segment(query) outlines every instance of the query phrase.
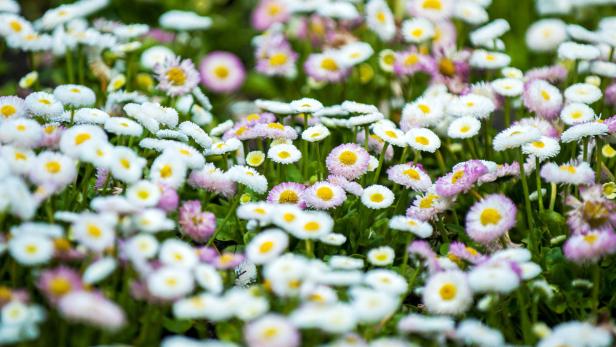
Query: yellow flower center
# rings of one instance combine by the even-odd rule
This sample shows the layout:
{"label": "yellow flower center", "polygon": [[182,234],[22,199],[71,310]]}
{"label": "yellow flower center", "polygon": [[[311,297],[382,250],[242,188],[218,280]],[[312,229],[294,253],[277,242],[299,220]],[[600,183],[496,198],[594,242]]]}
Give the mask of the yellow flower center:
{"label": "yellow flower center", "polygon": [[425,146],[429,144],[429,141],[427,137],[423,136],[416,136],[415,139],[416,143],[418,143]]}
{"label": "yellow flower center", "polygon": [[293,222],[296,218],[296,216],[292,213],[288,212],[283,214],[283,219],[284,221],[289,223]]}
{"label": "yellow flower center", "polygon": [[37,101],[40,103],[46,105],[51,105],[51,101],[47,99],[43,98],[42,98]]}
{"label": "yellow flower center", "polygon": [[386,133],[385,134],[390,137],[396,139],[398,138],[397,133],[392,130],[388,130],[384,132]]}
{"label": "yellow flower center", "polygon": [[282,159],[286,159],[290,157],[292,155],[287,151],[282,151],[278,153],[278,157]]}
{"label": "yellow flower center", "polygon": [[386,19],[386,13],[383,11],[378,11],[375,16],[378,22],[383,23],[381,24],[385,23]]}
{"label": "yellow flower center", "polygon": [[174,86],[183,86],[187,80],[187,76],[183,69],[179,67],[170,67],[166,72],[166,76],[170,83]]}
{"label": "yellow flower center", "polygon": [[417,107],[424,113],[429,113],[431,110],[429,106],[425,104],[419,104]]}
{"label": "yellow flower center", "polygon": [[378,203],[382,202],[384,200],[384,196],[380,193],[375,193],[370,196],[370,200],[373,202]]}
{"label": "yellow flower center", "polygon": [[326,186],[320,186],[316,191],[316,196],[323,200],[328,201],[332,199],[334,195],[334,193],[332,189],[330,187]]}
{"label": "yellow flower center", "polygon": [[424,9],[436,10],[441,10],[442,8],[442,4],[440,0],[425,0],[422,5],[422,6]]}
{"label": "yellow flower center", "polygon": [[278,335],[278,329],[275,327],[267,327],[263,332],[263,337],[267,338],[265,339],[269,339],[273,338]]}
{"label": "yellow flower center", "polygon": [[86,230],[87,234],[94,238],[98,238],[102,236],[103,233],[102,230],[95,225],[93,224],[88,224],[86,228]]}
{"label": "yellow flower center", "polygon": [[462,170],[458,170],[453,174],[451,178],[451,182],[452,184],[456,184],[458,181],[459,180],[464,177],[464,171]]}
{"label": "yellow flower center", "polygon": [[337,71],[338,69],[338,65],[334,59],[329,57],[325,57],[321,62],[321,68],[328,71]]}
{"label": "yellow flower center", "polygon": [[282,10],[280,5],[276,3],[270,3],[268,6],[267,11],[268,15],[273,17],[274,16],[278,15]]}
{"label": "yellow flower center", "polygon": [[577,168],[571,165],[561,165],[559,168],[560,170],[569,172],[571,174],[575,174],[577,170],[575,169]]}
{"label": "yellow flower center", "polygon": [[18,21],[16,20],[12,20],[9,24],[9,25],[14,32],[21,32],[23,28],[22,24]]}
{"label": "yellow flower center", "polygon": [[408,169],[402,172],[408,177],[414,180],[418,180],[420,179],[420,175],[417,170],[413,169]]}
{"label": "yellow flower center", "polygon": [[481,224],[485,226],[489,224],[493,224],[494,225],[498,224],[502,217],[498,210],[494,208],[485,208],[482,212],[480,216],[480,220]]}
{"label": "yellow flower center", "polygon": [[61,296],[69,292],[72,288],[71,284],[69,280],[63,277],[56,277],[51,280],[49,284],[49,291],[55,296]]}
{"label": "yellow flower center", "polygon": [[38,251],[38,247],[34,244],[29,244],[25,246],[25,249],[26,253],[31,254],[31,255],[36,253]]}
{"label": "yellow flower center", "polygon": [[226,66],[220,65],[214,69],[214,72],[215,76],[221,79],[226,79],[230,73],[229,69]]}
{"label": "yellow flower center", "polygon": [[264,241],[259,247],[259,252],[262,253],[266,253],[272,250],[274,243],[271,241]]}
{"label": "yellow flower center", "polygon": [[129,169],[131,165],[129,160],[125,159],[127,158],[122,158],[121,160],[120,158],[120,163],[125,169]]}
{"label": "yellow flower center", "polygon": [[550,94],[547,91],[543,90],[542,90],[540,94],[541,94],[542,97],[545,101],[549,101],[551,98]]}
{"label": "yellow flower center", "polygon": [[532,142],[532,145],[537,148],[544,148],[545,146],[545,144],[541,141],[536,141]]}
{"label": "yellow flower center", "polygon": [[145,200],[149,198],[150,194],[147,190],[142,190],[138,191],[137,195],[139,199]]}
{"label": "yellow flower center", "polygon": [[304,230],[308,232],[314,232],[319,230],[320,226],[320,224],[314,221],[310,221],[304,225]]}
{"label": "yellow flower center", "polygon": [[423,33],[423,29],[419,28],[415,28],[415,29],[411,31],[411,35],[417,38],[421,37],[421,36]]}
{"label": "yellow flower center", "polygon": [[253,113],[246,116],[246,120],[249,121],[257,121],[261,118],[260,117],[258,114],[254,113]]}
{"label": "yellow flower center", "polygon": [[10,117],[11,116],[16,112],[16,108],[12,105],[10,105],[6,104],[8,105],[3,105],[0,109],[0,114],[6,118]]}
{"label": "yellow flower center", "polygon": [[54,174],[60,172],[61,168],[61,164],[57,161],[53,160],[55,161],[50,161],[45,164],[45,168],[49,173]]}
{"label": "yellow flower center", "polygon": [[268,126],[270,128],[278,130],[284,130],[284,125],[280,123],[276,122],[272,123],[269,123]]}
{"label": "yellow flower center", "polygon": [[408,55],[407,55],[404,61],[404,64],[407,66],[415,65],[419,60],[419,58],[417,54],[413,53]]}
{"label": "yellow flower center", "polygon": [[576,119],[578,119],[582,117],[582,112],[580,111],[576,111],[571,114],[571,118]]}
{"label": "yellow flower center", "polygon": [[163,178],[168,178],[173,174],[173,170],[171,166],[169,165],[164,165],[160,170],[160,176]]}
{"label": "yellow flower center", "polygon": [[26,160],[27,158],[27,156],[22,152],[20,152],[16,151],[14,157],[15,155],[15,160]]}
{"label": "yellow flower center", "polygon": [[26,131],[27,127],[25,125],[21,124],[20,124],[16,126],[16,130],[20,132],[22,132]]}
{"label": "yellow flower center", "polygon": [[270,65],[275,66],[281,66],[285,64],[288,60],[288,58],[286,54],[281,52],[280,52],[273,54],[269,59],[269,61]]}
{"label": "yellow flower center", "polygon": [[345,165],[354,165],[356,162],[358,158],[356,153],[352,151],[348,150],[347,150],[340,153],[339,158],[340,162]]}
{"label": "yellow flower center", "polygon": [[282,192],[279,197],[279,203],[287,203],[296,204],[299,199],[298,194],[294,191],[289,189]]}
{"label": "yellow flower center", "polygon": [[91,137],[92,136],[88,133],[81,133],[77,135],[74,140],[75,145],[80,145],[85,142],[89,140]]}
{"label": "yellow flower center", "polygon": [[591,245],[592,245],[597,241],[598,237],[596,234],[588,234],[584,236],[583,237],[584,241]]}
{"label": "yellow flower center", "polygon": [[470,130],[470,126],[466,124],[464,125],[460,128],[460,132],[462,133],[466,133]]}
{"label": "yellow flower center", "polygon": [[419,207],[422,208],[431,208],[433,204],[434,200],[436,200],[438,196],[434,194],[428,194],[428,195],[424,197],[420,200]]}
{"label": "yellow flower center", "polygon": [[443,74],[447,76],[452,76],[454,75],[456,71],[456,67],[453,61],[449,59],[445,58],[444,58],[440,60],[438,65],[439,71]]}
{"label": "yellow flower center", "polygon": [[376,259],[380,261],[384,261],[388,259],[388,255],[385,253],[379,253],[375,256],[375,260]]}
{"label": "yellow flower center", "polygon": [[454,299],[457,293],[457,287],[452,283],[445,283],[439,290],[439,294],[442,299],[446,301],[448,301]]}

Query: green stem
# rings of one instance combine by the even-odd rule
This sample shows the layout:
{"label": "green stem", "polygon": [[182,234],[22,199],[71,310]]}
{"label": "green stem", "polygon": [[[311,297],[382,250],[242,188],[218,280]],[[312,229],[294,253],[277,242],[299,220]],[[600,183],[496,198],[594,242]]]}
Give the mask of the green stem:
{"label": "green stem", "polygon": [[600,183],[601,179],[602,156],[602,151],[601,146],[602,142],[601,139],[597,138],[596,140],[595,149],[595,162],[596,166],[595,181],[596,183]]}
{"label": "green stem", "polygon": [[505,118],[505,126],[506,128],[510,127],[511,123],[511,103],[510,98],[506,97],[505,98],[504,104]]}
{"label": "green stem", "polygon": [[216,237],[219,231],[223,230],[229,220],[234,213],[239,203],[242,194],[240,189],[236,192],[236,196],[232,204],[232,205],[229,209],[227,214],[223,220],[219,227],[217,227],[215,232],[210,239],[207,244],[208,246],[212,244]]}
{"label": "green stem", "polygon": [[386,142],[385,142],[379,158],[379,161],[377,169],[375,170],[375,174],[373,180],[373,184],[376,184],[378,181],[380,173],[382,168],[385,155],[387,149],[389,144]]}
{"label": "green stem", "polygon": [[367,152],[369,149],[369,127],[368,125],[364,125],[364,138],[365,136],[364,143],[364,148]]}
{"label": "green stem", "polygon": [[75,79],[74,80],[73,60],[72,54],[71,50],[67,49],[65,53],[65,61],[66,65],[68,82],[70,83],[74,83]]}
{"label": "green stem", "polygon": [[311,258],[314,258],[314,244],[312,240],[310,239],[305,239],[305,247],[307,256]]}
{"label": "green stem", "polygon": [[531,343],[530,338],[531,328],[529,323],[528,310],[526,300],[526,293],[522,292],[523,288],[521,285],[516,292],[517,301],[520,312],[520,326],[522,330],[524,344],[528,345]]}
{"label": "green stem", "polygon": [[554,209],[557,193],[557,187],[556,183],[551,183],[551,192],[549,206],[549,208],[552,212]]}
{"label": "green stem", "polygon": [[536,167],[535,171],[537,190],[537,197],[538,201],[539,211],[542,212],[544,211],[543,198],[541,183],[540,171],[539,168],[540,163],[538,157],[535,157]]}
{"label": "green stem", "polygon": [[401,155],[400,163],[402,164],[405,163],[408,156],[409,148],[408,146],[405,146]]}
{"label": "green stem", "polygon": [[524,158],[521,150],[518,148],[518,159],[520,170],[520,177],[522,182],[524,198],[525,198],[525,203],[527,223],[529,228],[532,228],[534,224],[532,214],[532,210],[529,197],[529,191],[527,179],[524,167]]}
{"label": "green stem", "polygon": [[408,263],[409,253],[407,250],[408,246],[409,246],[413,239],[414,234],[410,232],[407,232],[407,234],[405,238],[403,253],[402,274],[406,273],[406,271]]}
{"label": "green stem", "polygon": [[592,268],[592,280],[593,284],[592,291],[592,300],[593,316],[597,316],[599,305],[599,296],[601,284],[600,267],[598,263],[595,263]]}
{"label": "green stem", "polygon": [[436,154],[437,162],[442,174],[445,174],[447,171],[445,163],[442,155],[440,151],[440,149],[437,149],[435,153]]}

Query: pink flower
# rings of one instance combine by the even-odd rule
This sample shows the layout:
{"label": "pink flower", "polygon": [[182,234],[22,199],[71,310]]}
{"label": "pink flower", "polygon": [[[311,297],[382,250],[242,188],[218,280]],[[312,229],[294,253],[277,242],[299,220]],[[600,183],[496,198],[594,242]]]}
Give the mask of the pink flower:
{"label": "pink flower", "polygon": [[211,237],[215,230],[216,226],[216,216],[212,213],[202,211],[201,203],[197,200],[191,200],[183,203],[179,211],[179,223],[181,227],[181,231],[195,241],[200,242],[205,242]]}
{"label": "pink flower", "polygon": [[616,252],[616,234],[612,231],[594,231],[584,234],[577,234],[570,237],[564,245],[564,255],[570,260],[579,263],[597,262],[603,256]]}
{"label": "pink flower", "polygon": [[154,71],[159,82],[157,89],[167,92],[168,95],[173,96],[183,95],[191,92],[197,85],[199,81],[199,75],[194,66],[191,60],[187,59],[181,60],[178,56],[165,61],[164,63],[158,64],[154,67]]}
{"label": "pink flower", "polygon": [[74,291],[78,291],[83,289],[83,284],[80,275],[74,270],[70,268],[62,266],[56,268],[43,271],[39,277],[37,286],[40,289],[50,302],[55,303],[62,297]]}
{"label": "pink flower", "polygon": [[435,184],[436,192],[443,197],[451,197],[460,193],[468,190],[477,182],[480,177],[488,172],[488,170],[486,166],[478,160],[468,160],[470,161],[460,163],[453,167],[453,171],[438,179]]}
{"label": "pink flower", "polygon": [[165,212],[169,212],[177,210],[179,202],[179,196],[175,189],[164,184],[161,188],[161,196],[159,201],[157,207],[165,211]]}
{"label": "pink flower", "polygon": [[210,53],[201,60],[200,66],[201,82],[211,91],[219,93],[230,93],[239,89],[242,85],[246,76],[245,68],[239,58],[235,55],[229,52],[215,51]]}
{"label": "pink flower", "polygon": [[123,326],[126,322],[125,316],[123,310],[113,302],[105,298],[102,294],[81,290],[74,291],[62,297],[59,302],[58,308],[61,314],[68,319],[82,322],[106,329],[111,330],[117,330]]}
{"label": "pink flower", "polygon": [[367,172],[370,158],[368,153],[364,148],[352,143],[347,143],[335,147],[327,156],[326,161],[327,169],[331,174],[341,176],[351,180],[356,179]]}
{"label": "pink flower", "polygon": [[290,17],[290,13],[286,2],[278,0],[261,0],[252,13],[252,26],[258,30],[266,30],[275,23],[279,23],[287,21]]}

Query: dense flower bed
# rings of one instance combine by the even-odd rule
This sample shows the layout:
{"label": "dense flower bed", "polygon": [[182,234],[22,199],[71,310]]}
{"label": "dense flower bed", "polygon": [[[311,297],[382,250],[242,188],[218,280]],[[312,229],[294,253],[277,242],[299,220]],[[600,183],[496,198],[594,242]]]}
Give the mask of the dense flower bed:
{"label": "dense flower bed", "polygon": [[[88,346],[101,345],[229,347],[363,346],[388,347],[469,345],[490,347],[512,345],[609,347],[613,346],[616,274],[616,177],[616,116],[612,116],[616,105],[616,17],[600,15],[614,12],[614,1],[537,0],[539,19],[520,28],[532,14],[514,10],[502,18],[490,18],[491,7],[503,7],[503,0],[367,0],[260,0],[244,17],[204,16],[191,11],[164,11],[156,26],[103,19],[108,0],[82,0],[50,9],[36,20],[26,20],[14,0],[0,0],[0,54],[22,57],[31,72],[10,84],[14,94],[0,97],[0,344],[27,346]],[[245,34],[242,28],[253,26],[252,56],[220,49],[228,45],[207,33],[220,25]],[[515,63],[521,50],[532,59]]]}

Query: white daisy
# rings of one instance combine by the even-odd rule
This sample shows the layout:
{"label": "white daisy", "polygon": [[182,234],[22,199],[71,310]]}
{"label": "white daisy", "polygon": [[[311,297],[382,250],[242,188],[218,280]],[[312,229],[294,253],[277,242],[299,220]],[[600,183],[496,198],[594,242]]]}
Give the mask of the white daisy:
{"label": "white daisy", "polygon": [[44,264],[51,260],[54,254],[54,246],[53,242],[50,238],[39,235],[31,234],[25,234],[14,237],[8,242],[8,250],[10,254],[20,265],[31,266]]}
{"label": "white daisy", "polygon": [[402,23],[402,27],[401,29],[403,37],[406,42],[413,43],[421,43],[429,39],[433,38],[435,34],[434,26],[428,19],[417,17],[412,19],[406,20]]}
{"label": "white daisy", "polygon": [[428,280],[423,291],[423,302],[429,312],[437,314],[456,315],[464,313],[472,304],[473,298],[466,275],[462,272],[455,270],[450,270],[433,274]]}
{"label": "white daisy", "polygon": [[410,232],[421,238],[426,238],[431,236],[433,232],[433,228],[429,223],[410,217],[398,215],[391,218],[388,225],[391,229]]}
{"label": "white daisy", "polygon": [[428,152],[433,153],[441,146],[441,142],[439,137],[432,131],[426,128],[412,128],[405,135],[410,146],[414,149],[420,151],[424,151]]}
{"label": "white daisy", "polygon": [[143,131],[143,127],[138,123],[128,118],[122,117],[111,117],[104,122],[104,128],[107,132],[112,133],[118,135],[131,136],[140,137]]}
{"label": "white daisy", "polygon": [[540,131],[535,127],[520,125],[514,125],[498,133],[493,140],[493,146],[496,151],[502,151],[507,149],[519,147],[530,142],[539,140],[542,136]]}
{"label": "white daisy", "polygon": [[268,262],[277,257],[288,247],[288,235],[279,229],[270,229],[260,233],[252,239],[246,248],[246,255],[249,261],[255,264],[262,264]]}
{"label": "white daisy", "polygon": [[602,93],[600,89],[593,85],[585,83],[577,83],[570,86],[564,91],[564,95],[567,101],[572,102],[576,102],[580,103],[591,104],[597,101],[602,98]]}
{"label": "white daisy", "polygon": [[390,265],[393,263],[395,256],[395,252],[391,247],[387,246],[381,246],[383,247],[374,248],[370,250],[367,254],[367,259],[370,264],[377,266],[385,266]]}
{"label": "white daisy", "polygon": [[30,176],[31,180],[36,183],[41,185],[52,184],[59,187],[63,187],[73,182],[77,175],[76,166],[76,162],[69,157],[56,152],[46,151],[39,154],[33,164]]}
{"label": "white daisy", "polygon": [[94,92],[89,88],[81,85],[67,84],[57,86],[54,90],[54,96],[61,102],[66,105],[77,107],[85,107],[93,105],[96,101],[96,96]]}
{"label": "white daisy", "polygon": [[279,164],[291,164],[296,162],[300,160],[302,156],[301,152],[292,144],[280,144],[271,147],[268,151],[267,156],[269,159]]}
{"label": "white daisy", "polygon": [[537,157],[541,160],[549,159],[557,155],[560,151],[560,146],[557,140],[551,137],[542,136],[540,139],[523,145],[522,148],[523,153],[528,155],[532,155]]}
{"label": "white daisy", "polygon": [[586,104],[574,102],[567,105],[561,110],[560,115],[561,120],[567,125],[573,125],[588,122],[594,119],[595,115],[594,111],[591,107]]}
{"label": "white daisy", "polygon": [[458,139],[463,139],[470,138],[476,136],[479,132],[481,128],[481,122],[477,119],[473,117],[469,116],[464,116],[455,119],[450,123],[447,131],[447,135],[451,138]]}
{"label": "white daisy", "polygon": [[39,144],[43,136],[43,130],[40,124],[36,120],[25,118],[12,118],[4,121],[0,124],[0,142],[6,144],[10,144],[24,148],[30,148]]}
{"label": "white daisy", "polygon": [[147,286],[149,293],[158,298],[169,300],[180,298],[192,292],[194,287],[194,279],[188,269],[169,266],[162,266],[147,277]]}
{"label": "white daisy", "polygon": [[392,191],[388,188],[384,186],[380,185],[372,185],[365,188],[361,197],[361,200],[364,205],[371,209],[379,209],[386,208],[392,205],[394,201],[394,195]]}

